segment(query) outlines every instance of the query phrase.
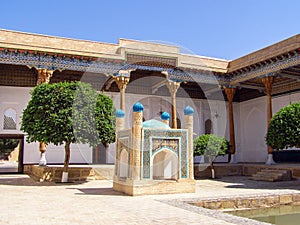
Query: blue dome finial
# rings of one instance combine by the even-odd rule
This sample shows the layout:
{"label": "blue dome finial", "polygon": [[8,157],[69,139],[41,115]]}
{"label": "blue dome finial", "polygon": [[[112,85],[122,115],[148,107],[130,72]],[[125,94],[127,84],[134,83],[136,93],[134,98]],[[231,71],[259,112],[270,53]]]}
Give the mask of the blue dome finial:
{"label": "blue dome finial", "polygon": [[144,106],[139,102],[138,102],[134,104],[133,107],[133,111],[136,112],[142,112],[144,110]]}
{"label": "blue dome finial", "polygon": [[170,114],[167,112],[163,112],[161,115],[161,119],[164,120],[170,120]]}
{"label": "blue dome finial", "polygon": [[184,110],[184,115],[193,115],[194,114],[194,110],[191,106],[187,106]]}
{"label": "blue dome finial", "polygon": [[120,109],[116,111],[116,117],[119,118],[124,118],[125,116],[125,112],[122,110]]}

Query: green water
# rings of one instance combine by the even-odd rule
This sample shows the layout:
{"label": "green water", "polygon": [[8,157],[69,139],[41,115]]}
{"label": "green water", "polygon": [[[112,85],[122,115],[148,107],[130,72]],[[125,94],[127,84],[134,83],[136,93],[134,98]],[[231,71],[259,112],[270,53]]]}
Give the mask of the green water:
{"label": "green water", "polygon": [[300,223],[300,206],[284,205],[281,206],[268,208],[251,209],[247,210],[241,210],[226,212],[237,216],[245,217],[263,222],[265,222],[278,225],[299,225]]}

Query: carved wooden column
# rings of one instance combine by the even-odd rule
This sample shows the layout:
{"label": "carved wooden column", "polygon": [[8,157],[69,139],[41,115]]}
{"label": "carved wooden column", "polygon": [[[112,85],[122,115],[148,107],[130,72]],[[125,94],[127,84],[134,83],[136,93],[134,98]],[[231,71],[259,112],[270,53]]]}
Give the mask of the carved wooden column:
{"label": "carved wooden column", "polygon": [[[38,72],[37,85],[45,83],[49,83],[50,82],[50,78],[52,77],[54,70],[50,70],[43,68],[36,68],[37,72]],[[39,145],[39,149],[41,153],[39,164],[41,166],[46,166],[47,164],[45,153],[46,151],[46,144],[44,142],[40,142]]]}
{"label": "carved wooden column", "polygon": [[[272,117],[272,99],[271,95],[272,91],[272,86],[274,82],[275,78],[276,77],[270,76],[269,77],[265,77],[261,79],[261,80],[264,85],[266,90],[267,102],[267,120],[268,126],[269,128],[269,124]],[[272,156],[273,150],[271,146],[268,146],[268,158],[266,164],[270,165],[275,163],[273,160],[273,154]]]}
{"label": "carved wooden column", "polygon": [[228,109],[229,119],[230,137],[230,156],[229,154],[230,159],[230,163],[236,163],[235,154],[235,138],[234,125],[233,108],[233,98],[236,91],[236,88],[225,88],[225,92],[228,100]]}
{"label": "carved wooden column", "polygon": [[172,101],[172,128],[177,129],[177,124],[176,103],[176,95],[177,91],[180,86],[180,82],[170,81],[172,80],[167,80],[166,84],[168,88],[171,95]]}
{"label": "carved wooden column", "polygon": [[130,72],[133,70],[121,70],[118,75],[113,77],[120,91],[120,109],[124,111],[125,113],[125,92],[128,82],[129,84],[130,78]]}

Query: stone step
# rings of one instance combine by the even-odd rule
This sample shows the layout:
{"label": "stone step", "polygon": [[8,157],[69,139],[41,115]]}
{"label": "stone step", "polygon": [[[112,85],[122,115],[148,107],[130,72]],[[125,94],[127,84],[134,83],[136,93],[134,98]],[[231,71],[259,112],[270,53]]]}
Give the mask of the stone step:
{"label": "stone step", "polygon": [[263,181],[274,182],[275,180],[274,179],[265,177],[266,178],[261,178],[253,177],[253,176],[248,179],[258,181]]}
{"label": "stone step", "polygon": [[269,181],[279,181],[280,179],[280,177],[275,177],[261,176],[253,176],[250,178],[253,178],[253,180]]}
{"label": "stone step", "polygon": [[273,177],[261,176],[253,176],[248,179],[250,179],[260,181],[269,181],[271,182],[277,181],[281,180],[277,177]]}
{"label": "stone step", "polygon": [[255,177],[264,177],[277,178],[281,176],[280,174],[266,174],[259,173],[252,175]]}
{"label": "stone step", "polygon": [[252,175],[253,176],[248,179],[260,181],[267,181],[271,182],[278,181],[284,181],[291,180],[291,171],[287,170],[266,169],[264,169]]}
{"label": "stone step", "polygon": [[278,169],[264,169],[259,172],[266,172],[270,173],[268,172],[272,173],[270,172],[277,173],[287,173],[291,172],[288,170],[284,170],[280,169],[276,170]]}
{"label": "stone step", "polygon": [[94,175],[93,173],[91,177],[90,175],[90,179],[99,180],[112,180],[114,175],[114,167],[110,165],[103,165],[99,167],[94,167],[93,169]]}
{"label": "stone step", "polygon": [[287,174],[277,173],[271,173],[263,172],[259,172],[253,175],[265,176],[272,177],[276,177],[285,175]]}

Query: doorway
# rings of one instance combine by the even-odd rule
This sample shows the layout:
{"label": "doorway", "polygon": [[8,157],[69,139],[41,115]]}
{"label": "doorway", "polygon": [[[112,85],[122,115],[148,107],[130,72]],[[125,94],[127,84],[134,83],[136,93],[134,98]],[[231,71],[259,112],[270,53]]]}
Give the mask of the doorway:
{"label": "doorway", "polygon": [[164,149],[156,154],[153,159],[153,179],[156,180],[177,180],[178,178],[178,159],[177,155],[173,152],[167,149]]}
{"label": "doorway", "polygon": [[24,135],[22,134],[0,134],[0,173],[23,173],[23,157],[24,139]]}

